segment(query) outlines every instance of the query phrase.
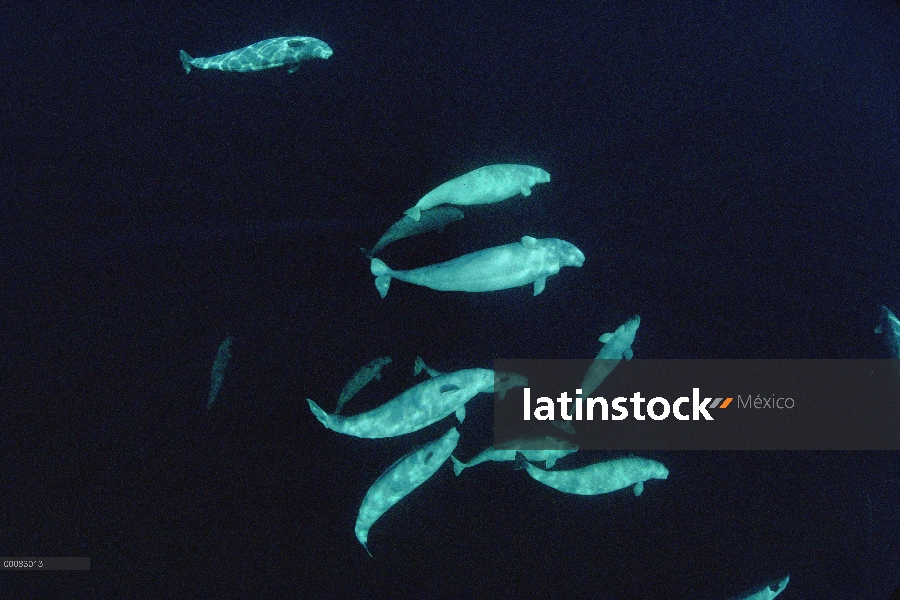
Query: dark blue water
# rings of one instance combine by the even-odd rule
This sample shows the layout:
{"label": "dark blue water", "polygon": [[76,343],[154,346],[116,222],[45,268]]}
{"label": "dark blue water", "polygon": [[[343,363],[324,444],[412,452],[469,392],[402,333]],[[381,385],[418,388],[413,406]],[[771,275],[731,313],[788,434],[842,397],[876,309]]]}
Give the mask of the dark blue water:
{"label": "dark blue water", "polygon": [[[900,581],[900,457],[895,453],[656,453],[672,473],[636,499],[629,492],[586,498],[561,495],[502,465],[481,465],[456,479],[448,466],[383,517],[370,532],[371,559],[352,535],[356,513],[368,487],[397,457],[446,430],[447,422],[397,440],[359,440],[327,431],[309,414],[306,397],[331,410],[347,377],[373,357],[389,355],[395,360],[356,406],[370,406],[408,387],[415,355],[443,370],[488,366],[497,357],[593,357],[599,336],[637,313],[643,318],[633,352],[645,358],[884,358],[886,350],[874,332],[882,303],[900,310],[900,6],[884,2],[483,3],[476,5],[221,2],[170,7],[156,3],[30,4],[10,8],[1,32],[8,71],[0,94],[5,172],[0,188],[3,325],[0,386],[6,399],[0,553],[5,556],[91,556],[91,572],[6,574],[0,585],[24,594],[329,598],[518,597],[630,599],[733,598],[790,573],[792,581],[779,599],[887,599]],[[528,198],[473,210],[445,231],[397,242],[381,254],[391,267],[410,268],[528,236],[566,238],[587,255],[582,269],[564,269],[537,298],[526,288],[487,294],[441,293],[396,282],[382,301],[359,247],[371,247],[387,227],[428,190],[475,167],[503,162],[539,165],[553,175]],[[335,55],[298,70],[236,74],[182,70],[177,50],[204,57],[281,35],[310,35],[327,41]],[[489,440],[491,417],[487,401],[469,406],[459,453],[472,457]],[[215,348],[231,334],[233,359],[214,410],[205,409]]]}

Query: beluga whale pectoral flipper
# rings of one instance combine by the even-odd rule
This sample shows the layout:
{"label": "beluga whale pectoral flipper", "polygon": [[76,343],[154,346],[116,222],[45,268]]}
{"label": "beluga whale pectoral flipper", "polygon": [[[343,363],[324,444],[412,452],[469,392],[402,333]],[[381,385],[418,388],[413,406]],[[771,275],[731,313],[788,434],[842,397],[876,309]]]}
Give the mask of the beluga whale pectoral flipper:
{"label": "beluga whale pectoral flipper", "polygon": [[287,66],[290,73],[295,72],[302,61],[315,58],[328,59],[334,52],[324,41],[312,37],[300,36],[274,38],[261,41],[240,49],[214,56],[193,58],[185,50],[180,50],[180,59],[187,74],[193,68],[240,72],[248,72]]}
{"label": "beluga whale pectoral flipper", "polygon": [[524,197],[530,196],[532,186],[550,181],[550,174],[541,168],[515,164],[494,164],[478,168],[446,182],[429,192],[419,200],[415,206],[404,212],[415,221],[419,221],[421,211],[443,204],[470,205],[496,203],[520,194]]}
{"label": "beluga whale pectoral flipper", "polygon": [[369,489],[361,505],[355,527],[356,537],[370,555],[367,545],[369,529],[391,507],[430,478],[443,464],[455,449],[459,438],[458,430],[454,427],[441,437],[407,454],[387,469]]}
{"label": "beluga whale pectoral flipper", "polygon": [[519,242],[493,247],[467,254],[445,262],[409,270],[392,270],[379,258],[372,258],[370,266],[371,273],[376,276],[375,285],[382,298],[386,297],[392,278],[440,291],[487,292],[507,289],[533,284],[535,297],[543,291],[548,276],[556,275],[563,266],[581,267],[585,259],[584,254],[572,244],[566,241],[554,238],[538,239],[525,235]]}

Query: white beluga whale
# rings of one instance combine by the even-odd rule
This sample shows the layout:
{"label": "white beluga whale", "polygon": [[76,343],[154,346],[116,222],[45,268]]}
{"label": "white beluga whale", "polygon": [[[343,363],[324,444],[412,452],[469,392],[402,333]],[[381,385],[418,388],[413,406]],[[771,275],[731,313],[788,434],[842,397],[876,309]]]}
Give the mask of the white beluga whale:
{"label": "white beluga whale", "polygon": [[892,356],[896,357],[900,357],[900,320],[895,316],[893,312],[883,305],[881,305],[882,313],[882,317],[881,321],[875,328],[875,333],[884,335]]}
{"label": "white beluga whale", "polygon": [[481,167],[446,182],[429,192],[419,200],[415,206],[404,212],[415,221],[419,220],[421,211],[443,204],[467,205],[488,204],[502,201],[521,193],[524,198],[530,196],[532,187],[536,184],[550,182],[549,172],[539,168],[525,165],[509,164],[495,164]]}
{"label": "white beluga whale", "polygon": [[380,357],[369,362],[358,371],[354,375],[345,385],[339,397],[335,410],[335,414],[338,414],[347,401],[353,397],[366,385],[373,379],[381,379],[381,369],[393,360],[389,357]]}
{"label": "white beluga whale", "polygon": [[[616,329],[614,333],[605,333],[599,337],[599,341],[604,344],[590,366],[580,387],[579,395],[585,398],[589,397],[599,386],[618,364],[622,358],[631,359],[633,355],[631,347],[640,323],[640,316],[635,316]],[[566,433],[574,435],[575,431],[570,420],[553,420],[552,424]]]}
{"label": "white beluga whale", "polygon": [[604,344],[595,358],[595,362],[591,365],[581,385],[581,396],[586,397],[590,396],[615,367],[622,358],[631,359],[633,355],[632,347],[641,319],[636,315],[620,326],[612,333],[605,333],[599,337],[599,341]]}
{"label": "white beluga whale", "polygon": [[493,247],[467,254],[445,262],[409,270],[392,270],[381,259],[373,258],[370,265],[371,273],[376,276],[375,285],[382,298],[386,297],[392,278],[440,291],[485,292],[502,290],[533,284],[535,296],[543,292],[547,277],[557,274],[563,266],[581,267],[585,259],[584,254],[571,243],[555,238],[537,239],[526,235],[519,242]]}
{"label": "white beluga whale", "polygon": [[[491,369],[472,368],[449,373],[428,379],[407,390],[395,398],[376,408],[360,414],[348,416],[327,413],[311,399],[307,400],[313,413],[323,425],[334,431],[361,438],[382,438],[399,436],[422,429],[454,413],[461,423],[465,417],[465,404],[480,392],[494,392],[495,374]],[[508,377],[501,376],[498,385],[503,385]]]}
{"label": "white beluga whale", "polygon": [[528,461],[544,461],[547,469],[552,468],[558,459],[578,451],[578,446],[568,441],[548,436],[542,439],[523,439],[513,440],[500,447],[490,447],[480,453],[470,461],[464,463],[451,455],[455,473],[458,477],[464,469],[489,461],[515,461],[517,452],[521,452]]}
{"label": "white beluga whale", "polygon": [[762,589],[749,595],[740,597],[738,600],[771,600],[778,596],[786,587],[790,579],[789,575],[783,579],[777,582],[767,585]]}
{"label": "white beluga whale", "polygon": [[312,37],[294,36],[275,38],[261,41],[240,49],[214,56],[193,58],[183,50],[179,52],[184,69],[189,74],[192,68],[240,72],[247,72],[287,66],[289,74],[295,72],[302,61],[315,58],[328,59],[334,52],[325,42]]}
{"label": "white beluga whale", "polygon": [[400,239],[436,230],[442,231],[444,227],[450,223],[463,219],[464,215],[462,211],[453,207],[437,207],[422,211],[420,220],[416,221],[408,216],[402,218],[390,227],[371,250],[363,250],[367,257],[371,258],[389,244]]}
{"label": "white beluga whale", "polygon": [[356,537],[370,555],[367,545],[369,529],[387,510],[431,477],[447,459],[455,449],[459,438],[459,434],[455,426],[441,437],[402,457],[384,472],[369,489],[361,505],[355,527]]}
{"label": "white beluga whale", "polygon": [[223,383],[228,364],[232,355],[231,352],[231,347],[233,340],[233,336],[228,336],[219,346],[211,371],[211,382],[210,391],[208,396],[207,409],[211,408],[217,398]]}
{"label": "white beluga whale", "polygon": [[547,471],[530,464],[522,453],[516,453],[517,468],[524,467],[532,478],[550,487],[566,493],[581,495],[598,495],[612,492],[634,485],[634,496],[640,496],[644,488],[644,482],[651,479],[668,479],[668,469],[658,461],[636,457],[621,458],[597,463],[580,468],[568,470]]}

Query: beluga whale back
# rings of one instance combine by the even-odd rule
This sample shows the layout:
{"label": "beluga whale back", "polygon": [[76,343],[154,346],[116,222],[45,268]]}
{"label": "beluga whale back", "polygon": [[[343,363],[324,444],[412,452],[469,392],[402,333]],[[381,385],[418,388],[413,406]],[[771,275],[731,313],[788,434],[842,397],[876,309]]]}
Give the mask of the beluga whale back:
{"label": "beluga whale back", "polygon": [[302,61],[315,58],[328,59],[334,52],[325,42],[312,37],[294,36],[275,38],[261,41],[240,49],[214,56],[193,58],[183,50],[180,51],[180,58],[186,72],[190,73],[192,67],[196,68],[238,72],[248,72],[280,67],[287,65],[289,74],[295,72]]}
{"label": "beluga whale back", "polygon": [[532,187],[536,184],[550,182],[550,176],[548,172],[537,167],[514,164],[495,164],[481,167],[442,184],[425,195],[411,208],[404,212],[415,221],[419,220],[421,211],[442,204],[471,205],[497,203],[521,193],[524,198],[530,196]]}
{"label": "beluga whale back", "polygon": [[557,274],[563,266],[581,267],[585,259],[584,254],[572,244],[566,241],[554,238],[537,239],[526,235],[518,242],[477,251],[445,262],[410,270],[391,270],[381,259],[373,258],[370,265],[371,273],[376,276],[375,285],[382,298],[386,296],[392,278],[441,291],[486,292],[515,288],[533,283],[535,297],[545,289],[546,277]]}

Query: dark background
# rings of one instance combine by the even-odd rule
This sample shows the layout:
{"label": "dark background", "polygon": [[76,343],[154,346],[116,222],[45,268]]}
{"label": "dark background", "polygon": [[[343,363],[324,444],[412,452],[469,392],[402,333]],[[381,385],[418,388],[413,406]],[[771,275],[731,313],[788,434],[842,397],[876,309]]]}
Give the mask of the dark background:
{"label": "dark background", "polygon": [[[359,440],[326,431],[307,410],[307,396],[330,410],[347,377],[375,356],[391,355],[395,362],[346,411],[363,410],[409,387],[415,354],[441,370],[490,366],[493,358],[590,358],[598,351],[597,337],[638,313],[643,319],[633,351],[644,358],[877,358],[887,354],[874,330],[881,304],[900,309],[900,215],[900,7],[883,2],[487,2],[474,4],[295,2],[66,2],[9,4],[0,20],[2,170],[0,181],[0,389],[4,403],[0,556],[91,556],[91,572],[2,574],[0,587],[65,596],[373,597],[730,598],[791,573],[785,598],[887,598],[900,577],[900,456],[883,453],[649,453],[672,473],[636,499],[627,491],[591,499],[561,495],[502,465],[481,465],[456,480],[448,466],[374,524],[368,557],[352,535],[356,513],[367,488],[399,455],[447,430],[448,422],[396,440]],[[526,288],[487,294],[440,293],[399,282],[380,300],[362,254],[420,196],[453,176],[496,162],[534,164],[553,176],[530,197],[473,209],[444,232],[396,242],[381,257],[394,268],[415,267],[527,236],[564,238],[584,250],[584,267],[564,269],[537,298]],[[207,57],[282,34],[325,39],[335,53],[290,75],[282,70],[245,74],[182,70],[177,50]],[[490,442],[489,397],[471,403],[457,454],[468,459]],[[209,372],[218,344],[230,334],[234,353],[217,405],[206,411]]]}

